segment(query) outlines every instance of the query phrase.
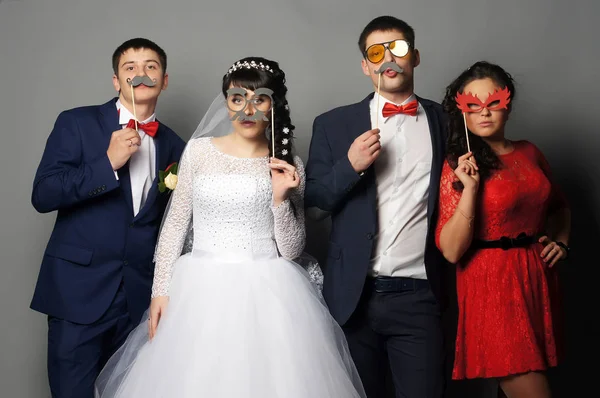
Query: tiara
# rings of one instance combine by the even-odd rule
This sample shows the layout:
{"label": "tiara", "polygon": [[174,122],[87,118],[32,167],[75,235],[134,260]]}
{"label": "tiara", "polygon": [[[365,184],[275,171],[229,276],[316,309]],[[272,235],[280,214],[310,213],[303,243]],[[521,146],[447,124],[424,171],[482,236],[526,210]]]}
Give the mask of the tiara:
{"label": "tiara", "polygon": [[255,61],[249,61],[251,62],[246,61],[242,62],[238,61],[228,70],[227,75],[228,75],[237,70],[245,68],[248,69],[254,68],[255,69],[265,70],[269,72],[273,73],[273,71],[269,65],[266,65],[261,62],[257,64]]}

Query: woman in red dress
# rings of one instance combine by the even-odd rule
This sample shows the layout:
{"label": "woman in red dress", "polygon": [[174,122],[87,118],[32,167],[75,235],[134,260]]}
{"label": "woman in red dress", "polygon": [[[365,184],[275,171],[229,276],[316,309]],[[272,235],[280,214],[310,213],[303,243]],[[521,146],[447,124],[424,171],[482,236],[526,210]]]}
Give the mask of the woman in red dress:
{"label": "woman in red dress", "polygon": [[[558,289],[556,263],[567,256],[570,230],[570,212],[565,199],[552,179],[549,166],[540,150],[529,141],[512,141],[505,138],[505,129],[515,93],[512,77],[499,66],[485,62],[477,62],[448,86],[443,105],[449,117],[448,157],[443,167],[440,189],[439,218],[436,233],[436,243],[448,261],[457,265],[457,289],[459,316],[453,379],[496,378],[508,398],[546,398],[551,396],[544,370],[558,365],[560,345],[557,303]],[[468,127],[468,147],[464,124]]]}

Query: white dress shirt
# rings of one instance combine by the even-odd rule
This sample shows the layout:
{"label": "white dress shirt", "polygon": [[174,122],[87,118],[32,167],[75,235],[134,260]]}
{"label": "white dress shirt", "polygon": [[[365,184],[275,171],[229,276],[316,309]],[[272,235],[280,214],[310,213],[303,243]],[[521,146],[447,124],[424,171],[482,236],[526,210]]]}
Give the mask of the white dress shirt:
{"label": "white dress shirt", "polygon": [[[137,128],[141,139],[141,143],[137,152],[133,153],[129,161],[129,172],[131,185],[134,216],[137,215],[147,199],[148,193],[155,178],[156,174],[155,166],[156,162],[156,151],[154,139],[143,132],[141,128]],[[119,99],[116,103],[119,114],[119,122],[124,129],[130,120],[136,118],[121,103]],[[148,118],[140,123],[145,123],[156,121],[155,113]]]}
{"label": "white dress shirt", "polygon": [[[417,116],[399,114],[383,119],[382,109],[387,100],[381,96],[377,110],[377,92],[370,104],[372,129],[376,127],[378,117],[382,149],[380,156],[373,164],[377,183],[377,199],[378,229],[371,261],[371,276],[409,277],[426,280],[424,258],[427,229],[427,205],[432,157],[432,146],[428,120],[423,108],[419,103]],[[414,94],[401,104],[394,105],[403,105],[417,98]]]}

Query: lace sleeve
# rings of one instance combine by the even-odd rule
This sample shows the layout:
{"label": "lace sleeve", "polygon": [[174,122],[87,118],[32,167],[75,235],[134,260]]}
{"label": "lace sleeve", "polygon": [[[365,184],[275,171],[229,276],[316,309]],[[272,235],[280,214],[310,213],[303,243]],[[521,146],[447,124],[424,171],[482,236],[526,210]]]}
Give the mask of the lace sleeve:
{"label": "lace sleeve", "polygon": [[290,197],[283,202],[277,207],[272,208],[274,216],[275,238],[278,249],[282,256],[287,259],[293,259],[301,255],[305,246],[306,237],[304,211],[304,203],[305,175],[304,166],[300,158],[296,156],[294,162],[301,181],[299,186],[290,194]]}
{"label": "lace sleeve", "polygon": [[442,229],[444,226],[453,215],[457,207],[461,197],[461,193],[453,188],[453,183],[458,180],[449,164],[445,160],[443,167],[440,180],[439,201],[438,207],[439,209],[439,214],[436,227],[435,241],[438,248],[440,248],[440,237]]}
{"label": "lace sleeve", "polygon": [[195,157],[194,152],[195,147],[192,143],[182,156],[178,171],[178,182],[172,194],[170,205],[167,211],[159,238],[154,258],[155,264],[155,271],[151,297],[167,296],[174,264],[181,254],[192,217],[193,201],[193,187],[194,165],[192,161]]}

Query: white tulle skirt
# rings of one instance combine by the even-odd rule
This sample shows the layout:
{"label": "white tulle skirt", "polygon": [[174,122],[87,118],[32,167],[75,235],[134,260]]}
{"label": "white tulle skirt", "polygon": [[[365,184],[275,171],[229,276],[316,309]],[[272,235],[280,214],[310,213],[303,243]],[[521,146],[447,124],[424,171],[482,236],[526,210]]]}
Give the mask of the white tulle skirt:
{"label": "white tulle skirt", "polygon": [[331,315],[301,266],[281,258],[258,260],[237,261],[205,253],[184,254],[177,262],[170,289],[170,301],[153,340],[148,342],[148,328],[146,319],[131,333],[126,342],[109,361],[96,382],[96,398],[343,398],[366,397],[342,331]]}

